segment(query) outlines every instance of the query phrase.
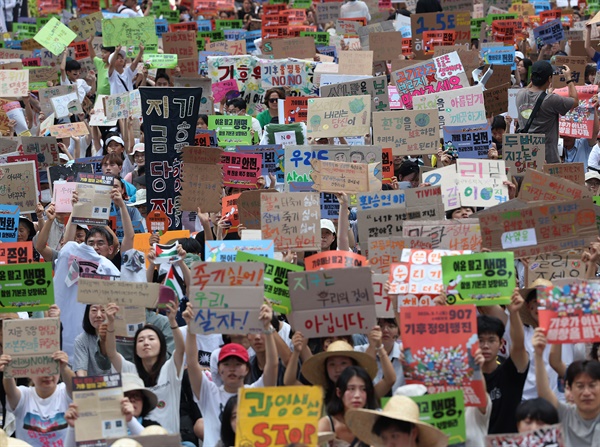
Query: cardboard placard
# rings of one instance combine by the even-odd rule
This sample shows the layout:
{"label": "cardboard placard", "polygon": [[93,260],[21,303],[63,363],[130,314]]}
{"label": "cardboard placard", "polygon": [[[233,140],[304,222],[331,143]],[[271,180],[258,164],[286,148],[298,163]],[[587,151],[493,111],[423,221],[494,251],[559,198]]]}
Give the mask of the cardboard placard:
{"label": "cardboard placard", "polygon": [[544,164],[543,169],[544,172],[550,175],[562,178],[570,181],[579,185],[584,185],[585,181],[585,176],[584,163],[568,163]]}
{"label": "cardboard placard", "polygon": [[483,93],[486,117],[495,116],[507,112],[508,108],[508,90],[511,85],[508,81],[507,83],[493,87],[487,88]]}
{"label": "cardboard placard", "polygon": [[577,184],[557,176],[531,169],[527,169],[524,176],[519,193],[518,198],[524,201],[538,201],[575,200],[587,197],[591,197],[591,193],[583,183]]}
{"label": "cardboard placard", "polygon": [[197,314],[189,330],[196,334],[221,333],[230,334],[262,333],[263,325],[258,318],[259,309],[263,301],[263,288],[264,264],[256,262],[233,263],[209,262],[197,262],[191,265],[192,277],[192,282],[189,289],[189,298]]}
{"label": "cardboard placard", "polygon": [[439,145],[439,132],[440,124],[436,108],[427,110],[405,110],[373,113],[373,143],[387,147],[391,147],[394,156],[406,155],[411,156],[436,153]]}
{"label": "cardboard placard", "polygon": [[567,447],[564,441],[561,423],[556,425],[548,426],[532,431],[515,434],[506,434],[490,435],[486,436],[486,442],[485,447],[519,447],[525,445],[534,445],[554,447]]}
{"label": "cardboard placard", "polygon": [[367,264],[367,259],[363,256],[352,252],[335,250],[335,251],[328,250],[323,252],[318,253],[305,258],[305,267],[306,271],[321,270],[342,268],[366,266]]}
{"label": "cardboard placard", "polygon": [[338,65],[339,63],[338,74],[371,75],[373,70],[373,51],[340,51],[338,54]]}
{"label": "cardboard placard", "polygon": [[444,216],[443,206],[441,200],[441,190],[437,187],[426,187],[402,190],[376,192],[358,196],[357,213],[360,245],[368,243],[369,238],[374,238],[396,236],[401,236],[403,227],[409,219],[430,219],[434,217],[440,219]]}
{"label": "cardboard placard", "polygon": [[184,211],[196,211],[199,206],[203,212],[216,212],[221,210],[221,189],[223,180],[220,164],[222,153],[221,148],[202,147],[188,146],[183,149],[183,161],[185,168],[183,174],[183,182],[181,198],[181,209]]}
{"label": "cardboard placard", "polygon": [[[276,251],[283,251],[292,250],[299,251],[305,251],[320,250],[320,202],[318,193],[286,193],[274,194],[262,192],[261,197],[260,207],[262,239],[274,239]],[[241,207],[242,199],[237,205]],[[241,208],[240,209],[240,219],[242,219]]]}
{"label": "cardboard placard", "polygon": [[390,236],[392,237],[374,238],[368,238],[368,249],[369,265],[374,272],[386,274],[386,279],[391,264],[400,262],[401,253],[404,248],[415,249],[432,249],[431,241],[426,238],[406,238],[399,236]]}
{"label": "cardboard placard", "polygon": [[24,69],[25,70],[0,70],[0,90],[4,98],[15,98],[26,97],[28,96],[29,80],[29,71]]}
{"label": "cardboard placard", "polygon": [[[292,272],[288,274],[288,280],[292,305],[292,318],[293,326],[308,337],[319,337],[325,334],[340,336],[368,332],[376,323],[375,303],[371,278],[371,270],[367,267],[356,267],[305,272]],[[337,299],[330,299],[336,295]]]}
{"label": "cardboard placard", "polygon": [[103,376],[73,377],[73,402],[78,406],[79,416],[75,425],[75,439],[77,443],[97,443],[102,444],[109,438],[127,436],[127,426],[125,418],[121,411],[121,400],[124,398],[120,373]]}
{"label": "cardboard placard", "polygon": [[371,110],[374,112],[389,110],[389,98],[387,88],[387,76],[378,76],[361,79],[320,86],[320,97],[333,97],[354,96],[368,94],[371,96],[372,100]]}
{"label": "cardboard placard", "polygon": [[525,270],[525,286],[529,285],[539,278],[545,279],[551,281],[558,279],[582,279],[585,277],[586,269],[585,263],[581,261],[581,254],[579,250],[574,252],[554,253],[548,253],[529,258]]}
{"label": "cardboard placard", "polygon": [[160,284],[154,283],[149,283],[118,281],[110,281],[80,277],[78,284],[77,302],[87,304],[102,304],[115,303],[121,306],[139,306],[147,308],[154,308],[158,300]]}
{"label": "cardboard placard", "polygon": [[22,151],[25,156],[31,154],[36,156],[37,164],[39,170],[44,170],[49,167],[59,164],[59,152],[56,140],[54,137],[30,137],[22,136],[20,139],[22,146]]}
{"label": "cardboard placard", "polygon": [[377,32],[368,34],[368,40],[369,50],[373,52],[373,60],[378,61],[385,61],[397,59],[402,52],[402,34],[396,31],[391,31],[389,32]]}
{"label": "cardboard placard", "polygon": [[315,43],[313,37],[298,37],[283,39],[273,39],[270,41],[273,51],[273,55],[275,59],[283,59],[292,57],[300,59],[313,59],[316,53]]}
{"label": "cardboard placard", "polygon": [[198,50],[196,36],[196,32],[192,31],[181,31],[177,32],[166,32],[162,34],[163,51],[167,54],[176,54],[180,58],[198,58]]}
{"label": "cardboard placard", "polygon": [[60,320],[56,318],[43,318],[39,319],[9,319],[3,320],[3,353],[11,356],[12,360],[4,369],[4,378],[36,377],[60,374],[59,362],[52,359],[52,354],[60,349]]}
{"label": "cardboard placard", "polygon": [[[598,237],[598,230],[596,226],[596,214],[591,197],[578,200],[565,200],[558,202],[545,202],[541,204],[535,204],[524,202],[518,199],[483,211],[477,214],[481,223],[482,245],[492,251],[509,250],[514,251],[515,258],[536,256],[545,253],[553,253],[586,247]],[[560,221],[560,226],[554,223]]]}
{"label": "cardboard placard", "polygon": [[73,192],[76,191],[77,186],[77,182],[70,182],[56,181],[53,186],[53,202],[55,205],[55,209],[57,213],[71,213],[73,209],[72,200]]}
{"label": "cardboard placard", "polygon": [[50,126],[48,130],[50,133],[50,135],[58,139],[63,138],[70,138],[80,136],[85,136],[89,135],[89,130],[84,122],[76,122],[74,123],[62,124]]}
{"label": "cardboard placard", "polygon": [[112,200],[111,195],[115,177],[96,174],[78,174],[76,189],[78,196],[78,201],[74,204],[71,218],[73,224],[94,225],[105,225],[109,217]]}
{"label": "cardboard placard", "polygon": [[479,220],[474,218],[469,219],[428,221],[409,221],[404,223],[402,232],[402,236],[411,238],[418,237],[424,237],[431,241],[432,248],[436,249],[461,250],[481,251],[482,241]]}
{"label": "cardboard placard", "polygon": [[103,98],[104,111],[105,115],[108,120],[115,120],[133,117],[141,117],[142,112],[141,107],[140,91],[136,89],[132,91],[114,95],[108,95]]}
{"label": "cardboard placard", "polygon": [[[578,56],[555,56],[553,64],[561,67],[567,65],[571,71],[571,79],[573,79],[576,85],[585,85],[586,80],[584,75],[586,66],[589,58]],[[552,77],[552,87],[556,89],[561,88],[566,86],[566,79],[561,69],[561,74]]]}
{"label": "cardboard placard", "polygon": [[503,138],[502,153],[510,176],[518,175],[523,173],[527,170],[538,170],[543,166],[545,157],[545,142],[546,138],[544,134],[512,134],[504,133]]}
{"label": "cardboard placard", "polygon": [[337,162],[335,161],[313,159],[311,163],[314,170],[310,174],[314,183],[313,189],[320,192],[345,192],[351,194],[365,192],[369,192],[369,165],[360,163]]}
{"label": "cardboard placard", "polygon": [[38,199],[38,192],[37,171],[35,161],[23,161],[21,162],[12,162],[8,164],[0,165],[0,188],[3,192],[3,196],[2,200],[3,204],[14,205],[19,206],[21,213],[30,213],[35,212]]}

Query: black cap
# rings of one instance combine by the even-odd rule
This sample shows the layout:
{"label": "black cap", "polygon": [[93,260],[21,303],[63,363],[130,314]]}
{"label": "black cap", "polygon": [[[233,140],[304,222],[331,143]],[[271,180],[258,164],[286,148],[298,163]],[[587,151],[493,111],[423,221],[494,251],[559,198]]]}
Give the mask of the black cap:
{"label": "black cap", "polygon": [[408,160],[406,160],[402,162],[402,164],[396,169],[395,173],[403,178],[413,173],[419,173],[419,166],[417,162],[415,162]]}
{"label": "black cap", "polygon": [[534,85],[543,85],[547,81],[550,76],[552,76],[554,71],[551,64],[547,61],[537,61],[532,65],[531,72],[531,79]]}

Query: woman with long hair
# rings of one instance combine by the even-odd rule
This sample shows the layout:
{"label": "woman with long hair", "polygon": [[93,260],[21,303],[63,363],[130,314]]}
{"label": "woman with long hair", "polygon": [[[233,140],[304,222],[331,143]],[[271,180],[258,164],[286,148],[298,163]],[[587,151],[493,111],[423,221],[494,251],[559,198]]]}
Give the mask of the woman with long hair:
{"label": "woman with long hair", "polygon": [[108,374],[112,371],[110,362],[106,355],[106,326],[105,322],[106,316],[104,306],[98,304],[86,305],[82,324],[84,331],[76,337],[74,345],[74,354],[73,369],[78,377],[93,376]]}
{"label": "woman with long hair", "polygon": [[115,316],[120,308],[112,302],[106,307],[107,327],[106,348],[107,354],[115,370],[120,373],[136,373],[142,380],[145,386],[155,393],[159,402],[155,409],[148,414],[149,419],[157,421],[172,434],[179,433],[180,420],[179,415],[184,352],[185,348],[182,334],[176,321],[177,306],[175,302],[168,302],[167,307],[167,314],[173,334],[175,349],[171,358],[167,360],[167,348],[164,334],[154,325],[146,324],[137,331],[134,337],[134,364],[126,360],[117,352],[114,326]]}

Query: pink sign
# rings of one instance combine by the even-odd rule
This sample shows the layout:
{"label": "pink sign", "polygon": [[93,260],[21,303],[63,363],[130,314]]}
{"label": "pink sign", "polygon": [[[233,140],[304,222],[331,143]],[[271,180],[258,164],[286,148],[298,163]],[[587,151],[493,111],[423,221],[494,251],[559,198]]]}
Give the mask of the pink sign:
{"label": "pink sign", "polygon": [[393,110],[399,110],[404,108],[398,91],[396,86],[394,85],[388,85],[388,93],[390,109]]}
{"label": "pink sign", "polygon": [[224,81],[223,81],[212,84],[212,90],[213,94],[214,102],[218,103],[223,99],[228,92],[232,91],[239,92],[237,81],[234,79],[229,79]]}

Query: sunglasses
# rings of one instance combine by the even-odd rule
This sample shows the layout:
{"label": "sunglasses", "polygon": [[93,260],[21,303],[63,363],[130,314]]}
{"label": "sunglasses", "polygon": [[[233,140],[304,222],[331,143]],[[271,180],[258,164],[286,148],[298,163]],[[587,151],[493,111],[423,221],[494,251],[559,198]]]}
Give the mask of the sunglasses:
{"label": "sunglasses", "polygon": [[278,98],[269,98],[268,101],[270,103],[276,103],[278,100]]}

